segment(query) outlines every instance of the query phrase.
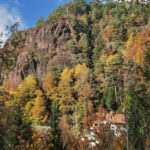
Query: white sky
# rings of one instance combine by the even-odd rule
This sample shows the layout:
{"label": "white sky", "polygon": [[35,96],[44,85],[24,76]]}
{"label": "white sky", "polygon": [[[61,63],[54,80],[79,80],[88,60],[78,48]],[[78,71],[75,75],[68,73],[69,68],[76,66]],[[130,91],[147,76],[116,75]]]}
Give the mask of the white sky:
{"label": "white sky", "polygon": [[[18,8],[12,8],[7,6],[1,5],[0,6],[0,33],[2,33],[3,31],[4,35],[6,32],[5,30],[6,26],[10,26],[14,24],[15,22],[19,22],[20,26],[20,30],[21,29],[25,28],[25,26],[23,22],[20,14],[18,10],[16,9]],[[9,38],[5,35],[3,36],[1,37],[0,38],[1,39],[4,41],[6,41],[7,38]]]}

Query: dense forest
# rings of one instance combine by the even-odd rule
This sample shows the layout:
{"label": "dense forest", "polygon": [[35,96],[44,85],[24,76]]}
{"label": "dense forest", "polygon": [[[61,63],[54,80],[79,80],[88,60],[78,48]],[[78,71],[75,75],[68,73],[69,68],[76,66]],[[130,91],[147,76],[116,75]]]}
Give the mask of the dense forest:
{"label": "dense forest", "polygon": [[126,1],[105,1],[93,0],[88,3],[84,0],[74,0],[74,2],[67,3],[53,11],[45,20],[41,16],[33,28],[23,31],[17,31],[18,23],[11,27],[11,36],[6,42],[4,46],[0,46],[0,121],[0,150],[146,150],[150,149],[150,48],[150,5],[149,1],[138,0]]}

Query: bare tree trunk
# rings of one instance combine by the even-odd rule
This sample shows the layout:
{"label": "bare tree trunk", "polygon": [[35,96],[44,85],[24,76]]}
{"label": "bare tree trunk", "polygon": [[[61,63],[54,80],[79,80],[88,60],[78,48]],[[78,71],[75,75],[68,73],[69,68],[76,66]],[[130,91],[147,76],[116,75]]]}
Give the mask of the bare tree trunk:
{"label": "bare tree trunk", "polygon": [[77,129],[77,107],[75,107],[75,123]]}
{"label": "bare tree trunk", "polygon": [[2,73],[3,67],[2,69],[2,64],[0,62],[0,86],[2,83]]}
{"label": "bare tree trunk", "polygon": [[118,101],[117,94],[117,90],[115,85],[115,91],[116,103]]}
{"label": "bare tree trunk", "polygon": [[125,111],[125,119],[127,132],[127,138],[126,136],[127,140],[127,150],[129,150],[129,145],[128,132],[128,120],[127,111]]}

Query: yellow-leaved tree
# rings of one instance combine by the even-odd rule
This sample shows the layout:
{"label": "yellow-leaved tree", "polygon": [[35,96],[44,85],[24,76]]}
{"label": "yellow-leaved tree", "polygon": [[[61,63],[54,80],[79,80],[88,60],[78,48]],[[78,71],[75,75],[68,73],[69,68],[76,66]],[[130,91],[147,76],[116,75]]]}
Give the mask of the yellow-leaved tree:
{"label": "yellow-leaved tree", "polygon": [[[57,93],[55,99],[58,100],[60,113],[61,113],[60,123],[59,124],[62,134],[62,136],[64,147],[67,146],[67,147],[72,146],[73,141],[74,137],[70,132],[73,124],[72,125],[69,123],[73,122],[72,117],[71,119],[71,115],[74,111],[74,107],[76,102],[73,92],[74,94],[73,88],[74,84],[73,77],[74,73],[74,69],[70,69],[66,68],[67,69],[64,69],[61,75],[59,85],[58,83]],[[69,143],[66,143],[67,142]]]}
{"label": "yellow-leaved tree", "polygon": [[67,112],[74,109],[73,108],[73,107],[75,103],[75,100],[72,94],[73,94],[73,79],[74,69],[70,69],[66,68],[66,70],[65,68],[61,75],[60,80],[57,91],[57,97],[56,95],[55,99],[59,100],[60,107],[60,111],[64,112],[63,113]]}
{"label": "yellow-leaved tree", "polygon": [[43,83],[43,88],[47,96],[50,100],[53,100],[55,95],[56,89],[56,82],[52,73],[50,71],[45,77]]}
{"label": "yellow-leaved tree", "polygon": [[138,65],[142,67],[143,67],[143,63],[144,57],[146,50],[147,43],[149,43],[150,41],[150,28],[148,28],[138,33],[137,34],[134,38],[133,35],[133,34],[132,32],[127,42],[126,46],[126,50],[123,52],[125,56],[126,56],[131,59]]}
{"label": "yellow-leaved tree", "polygon": [[36,94],[35,96],[35,92],[37,89],[37,82],[35,78],[33,77],[35,76],[30,75],[23,80],[25,81],[21,81],[23,82],[18,86],[18,90],[16,91],[15,96],[18,100],[19,104],[23,107],[25,107],[26,104],[34,98],[35,98]]}
{"label": "yellow-leaved tree", "polygon": [[[75,116],[76,124],[84,123],[83,122],[83,117],[86,121],[86,118],[88,114],[88,112],[91,112],[92,108],[91,107],[89,107],[93,105],[88,106],[90,103],[89,102],[93,92],[92,93],[92,89],[89,83],[88,82],[88,78],[89,70],[86,65],[87,64],[79,64],[75,67],[74,71],[75,70],[74,76],[76,83],[75,81],[74,89],[76,92],[78,96],[78,98],[75,111]],[[89,109],[90,111],[88,111],[88,107]],[[77,117],[76,115],[77,113]]]}
{"label": "yellow-leaved tree", "polygon": [[[72,146],[73,142],[76,145],[74,142],[76,138],[77,141],[80,132],[79,132],[82,122],[83,124],[84,118],[87,118],[88,112],[88,107],[91,113],[92,111],[91,106],[93,105],[89,102],[90,98],[92,95],[92,90],[89,83],[88,82],[88,78],[89,70],[86,65],[87,64],[79,64],[74,67],[70,69],[68,68],[64,69],[61,75],[59,85],[58,83],[57,93],[55,97],[55,100],[57,100],[59,104],[59,108],[61,115],[59,124],[62,132],[63,140],[63,142],[65,145],[67,140],[70,143],[66,146]],[[89,104],[89,108],[88,105],[88,103]]]}
{"label": "yellow-leaved tree", "polygon": [[33,121],[44,122],[46,121],[46,110],[45,103],[42,91],[40,90],[37,84],[37,82],[34,76],[30,75],[28,77],[27,76],[18,87],[18,89],[15,94],[15,96],[19,105],[20,105],[22,110],[23,110],[24,114],[24,116],[29,117],[27,118]]}
{"label": "yellow-leaved tree", "polygon": [[36,93],[36,97],[33,102],[32,101],[33,106],[30,113],[31,113],[31,117],[33,120],[37,120],[42,122],[45,123],[47,118],[46,107],[45,108],[45,103],[42,91],[38,90],[36,90],[35,95]]}

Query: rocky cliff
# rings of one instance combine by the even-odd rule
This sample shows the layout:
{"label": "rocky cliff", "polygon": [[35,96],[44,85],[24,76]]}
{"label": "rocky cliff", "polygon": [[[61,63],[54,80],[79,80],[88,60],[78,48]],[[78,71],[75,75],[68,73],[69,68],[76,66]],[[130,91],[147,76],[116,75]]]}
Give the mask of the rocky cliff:
{"label": "rocky cliff", "polygon": [[22,80],[30,74],[31,74],[35,75],[40,82],[41,82],[45,74],[51,69],[59,70],[61,67],[61,69],[65,67],[70,67],[76,64],[77,58],[76,60],[76,55],[74,54],[66,48],[65,43],[71,39],[73,39],[75,44],[76,40],[76,36],[75,33],[76,33],[74,29],[68,21],[65,21],[61,20],[59,21],[55,21],[51,23],[42,25],[43,26],[39,26],[26,30],[27,31],[22,31],[15,34],[8,40],[5,46],[6,49],[11,49],[11,51],[14,51],[15,55],[14,54],[15,59],[13,66],[10,73],[8,73],[8,78],[11,85],[12,89],[15,89]]}

